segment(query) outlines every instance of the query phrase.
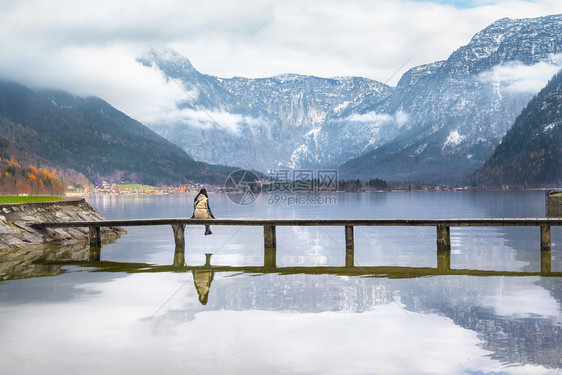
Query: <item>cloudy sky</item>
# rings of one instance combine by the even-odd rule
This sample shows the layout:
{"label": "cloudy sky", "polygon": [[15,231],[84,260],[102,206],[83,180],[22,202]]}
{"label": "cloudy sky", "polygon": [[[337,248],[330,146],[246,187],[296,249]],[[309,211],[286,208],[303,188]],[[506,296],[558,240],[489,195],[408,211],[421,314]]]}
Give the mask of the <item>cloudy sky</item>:
{"label": "cloudy sky", "polygon": [[408,68],[446,58],[458,47],[468,43],[474,34],[496,20],[505,17],[520,18],[562,13],[562,2],[558,0],[437,0],[433,1],[395,0],[312,0],[214,0],[210,1],[174,0],[0,0],[0,77],[14,80],[30,86],[62,89],[81,95],[96,95],[141,121],[149,122],[172,105],[181,91],[163,79],[160,73],[135,62],[150,46],[169,46],[189,58],[195,67],[203,73],[223,77],[262,77],[285,73],[300,73],[327,77],[352,75],[369,77],[393,85]]}

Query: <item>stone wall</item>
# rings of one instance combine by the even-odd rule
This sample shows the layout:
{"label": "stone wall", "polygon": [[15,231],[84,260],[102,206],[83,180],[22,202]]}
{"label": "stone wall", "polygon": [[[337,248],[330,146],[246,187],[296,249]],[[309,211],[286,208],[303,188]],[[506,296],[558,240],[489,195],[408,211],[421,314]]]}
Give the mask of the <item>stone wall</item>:
{"label": "stone wall", "polygon": [[[95,221],[108,220],[82,198],[67,198],[60,201],[35,203],[0,204],[0,249],[19,248],[42,246],[49,244],[60,244],[64,245],[88,241],[88,227],[78,228],[36,229],[27,223],[54,221]],[[107,241],[114,239],[125,233],[124,229],[113,227],[101,227],[102,240]]]}

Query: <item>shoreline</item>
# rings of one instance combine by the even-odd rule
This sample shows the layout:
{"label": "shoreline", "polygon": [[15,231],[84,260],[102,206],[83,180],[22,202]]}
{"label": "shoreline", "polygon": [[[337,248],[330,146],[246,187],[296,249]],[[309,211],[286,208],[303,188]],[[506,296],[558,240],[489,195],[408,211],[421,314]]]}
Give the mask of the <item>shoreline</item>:
{"label": "shoreline", "polygon": [[[353,191],[346,191],[342,190],[332,191],[294,191],[272,192],[266,192],[262,191],[261,194],[320,194],[363,193],[393,193],[416,192],[470,192],[515,191],[545,191],[553,189],[551,188],[468,188],[436,188],[414,189],[404,189],[370,190],[364,189]],[[86,197],[99,196],[147,196],[178,195],[195,195],[199,191],[179,192],[162,192],[156,191],[116,193],[118,192],[99,191],[101,192],[73,193],[66,193],[63,199],[70,198],[85,199]],[[216,188],[208,188],[209,193],[218,194],[228,194],[231,192],[226,192]]]}
{"label": "shoreline", "polygon": [[[28,248],[35,248],[40,249],[54,245],[68,245],[88,242],[89,228],[60,228],[52,229],[46,228],[38,229],[28,224],[33,222],[54,221],[96,221],[107,220],[97,210],[86,202],[85,198],[77,198],[67,197],[57,201],[0,204],[0,250],[4,250]],[[126,233],[122,228],[108,227],[101,231],[102,241],[108,242],[117,238]]]}

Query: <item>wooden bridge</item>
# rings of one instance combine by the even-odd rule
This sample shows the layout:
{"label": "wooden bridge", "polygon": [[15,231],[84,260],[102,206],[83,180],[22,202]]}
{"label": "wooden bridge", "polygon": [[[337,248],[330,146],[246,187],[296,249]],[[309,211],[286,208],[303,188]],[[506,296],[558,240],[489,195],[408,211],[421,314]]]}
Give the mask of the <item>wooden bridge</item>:
{"label": "wooden bridge", "polygon": [[160,219],[140,219],[92,221],[55,222],[32,223],[34,227],[51,228],[89,227],[89,244],[94,247],[101,247],[101,227],[151,226],[162,225],[168,225],[172,227],[177,253],[178,249],[185,249],[185,225],[203,225],[262,226],[264,231],[264,267],[276,268],[276,226],[337,226],[345,228],[345,267],[354,267],[354,226],[431,226],[436,228],[436,237],[438,269],[445,270],[450,269],[450,255],[451,251],[450,234],[451,227],[482,227],[531,226],[540,228],[541,272],[550,272],[551,266],[551,241],[550,230],[551,226],[562,226],[562,218],[476,218],[454,219],[259,219],[237,218],[205,219],[177,218],[164,218]]}

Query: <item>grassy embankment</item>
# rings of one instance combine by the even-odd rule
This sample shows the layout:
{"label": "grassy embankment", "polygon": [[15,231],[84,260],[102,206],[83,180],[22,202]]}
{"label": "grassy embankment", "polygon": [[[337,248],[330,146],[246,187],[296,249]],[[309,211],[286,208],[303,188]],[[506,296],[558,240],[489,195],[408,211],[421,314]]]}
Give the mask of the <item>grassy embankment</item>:
{"label": "grassy embankment", "polygon": [[62,199],[61,197],[49,196],[0,196],[0,204],[23,203],[43,202],[52,201],[57,201]]}

